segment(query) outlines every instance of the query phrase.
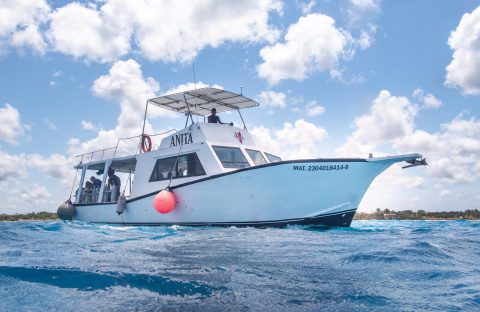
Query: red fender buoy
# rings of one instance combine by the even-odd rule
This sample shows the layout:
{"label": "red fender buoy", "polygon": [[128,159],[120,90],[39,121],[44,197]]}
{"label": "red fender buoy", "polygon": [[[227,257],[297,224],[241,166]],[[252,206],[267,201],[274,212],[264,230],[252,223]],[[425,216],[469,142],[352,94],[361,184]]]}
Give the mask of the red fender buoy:
{"label": "red fender buoy", "polygon": [[164,189],[159,192],[154,198],[153,203],[154,208],[160,213],[165,214],[170,212],[174,209],[176,204],[176,200],[175,196],[172,192],[167,189]]}

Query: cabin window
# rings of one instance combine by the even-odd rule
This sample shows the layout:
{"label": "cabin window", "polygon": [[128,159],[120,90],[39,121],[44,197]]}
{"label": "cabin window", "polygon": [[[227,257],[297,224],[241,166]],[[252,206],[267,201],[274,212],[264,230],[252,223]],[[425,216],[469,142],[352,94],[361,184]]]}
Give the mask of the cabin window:
{"label": "cabin window", "polygon": [[250,158],[251,158],[255,165],[259,165],[266,164],[267,162],[261,153],[261,152],[255,150],[247,149],[246,150],[247,152]]}
{"label": "cabin window", "polygon": [[224,168],[244,168],[250,166],[247,160],[240,149],[240,148],[225,147],[213,146],[213,148]]}
{"label": "cabin window", "polygon": [[270,162],[271,163],[275,162],[279,162],[282,161],[280,157],[267,153],[265,153],[265,154]]}
{"label": "cabin window", "polygon": [[172,178],[174,179],[181,178],[196,176],[205,175],[205,172],[200,162],[196,153],[178,155],[178,163],[177,160],[177,156],[174,156],[157,160],[149,181],[150,182],[165,180]]}

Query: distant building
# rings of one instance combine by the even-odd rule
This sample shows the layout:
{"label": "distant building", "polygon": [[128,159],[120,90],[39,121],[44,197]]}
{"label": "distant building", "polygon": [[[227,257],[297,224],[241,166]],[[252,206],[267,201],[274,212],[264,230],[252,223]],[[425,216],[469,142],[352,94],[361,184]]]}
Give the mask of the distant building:
{"label": "distant building", "polygon": [[397,217],[397,214],[393,213],[384,213],[383,215],[385,220],[397,219],[398,215]]}

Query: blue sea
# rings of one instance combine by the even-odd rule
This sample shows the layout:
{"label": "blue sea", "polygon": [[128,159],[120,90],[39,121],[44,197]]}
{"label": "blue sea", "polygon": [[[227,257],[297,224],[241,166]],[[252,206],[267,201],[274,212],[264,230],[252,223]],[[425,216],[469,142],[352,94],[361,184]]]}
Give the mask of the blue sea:
{"label": "blue sea", "polygon": [[279,229],[195,227],[131,227],[65,222],[0,222],[0,311],[320,311],[480,311],[480,222],[470,221],[354,221],[351,228],[326,229],[319,227],[295,226]]}

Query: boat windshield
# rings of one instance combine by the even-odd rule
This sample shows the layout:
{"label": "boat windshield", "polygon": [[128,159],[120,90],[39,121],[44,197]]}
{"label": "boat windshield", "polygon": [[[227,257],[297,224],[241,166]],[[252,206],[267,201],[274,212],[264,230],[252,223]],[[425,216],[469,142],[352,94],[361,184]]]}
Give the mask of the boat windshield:
{"label": "boat windshield", "polygon": [[217,156],[221,162],[224,168],[244,168],[250,166],[247,160],[242,152],[240,148],[228,147],[212,146]]}
{"label": "boat windshield", "polygon": [[265,154],[271,163],[275,162],[279,162],[283,160],[279,157],[268,153],[265,153]]}
{"label": "boat windshield", "polygon": [[167,158],[158,159],[156,163],[150,178],[149,182],[161,181],[162,180],[182,178],[196,176],[205,175],[205,172],[195,152],[183,155],[167,157]]}
{"label": "boat windshield", "polygon": [[259,165],[266,164],[267,162],[261,152],[256,150],[246,149],[247,152],[250,157],[254,163],[255,165]]}

